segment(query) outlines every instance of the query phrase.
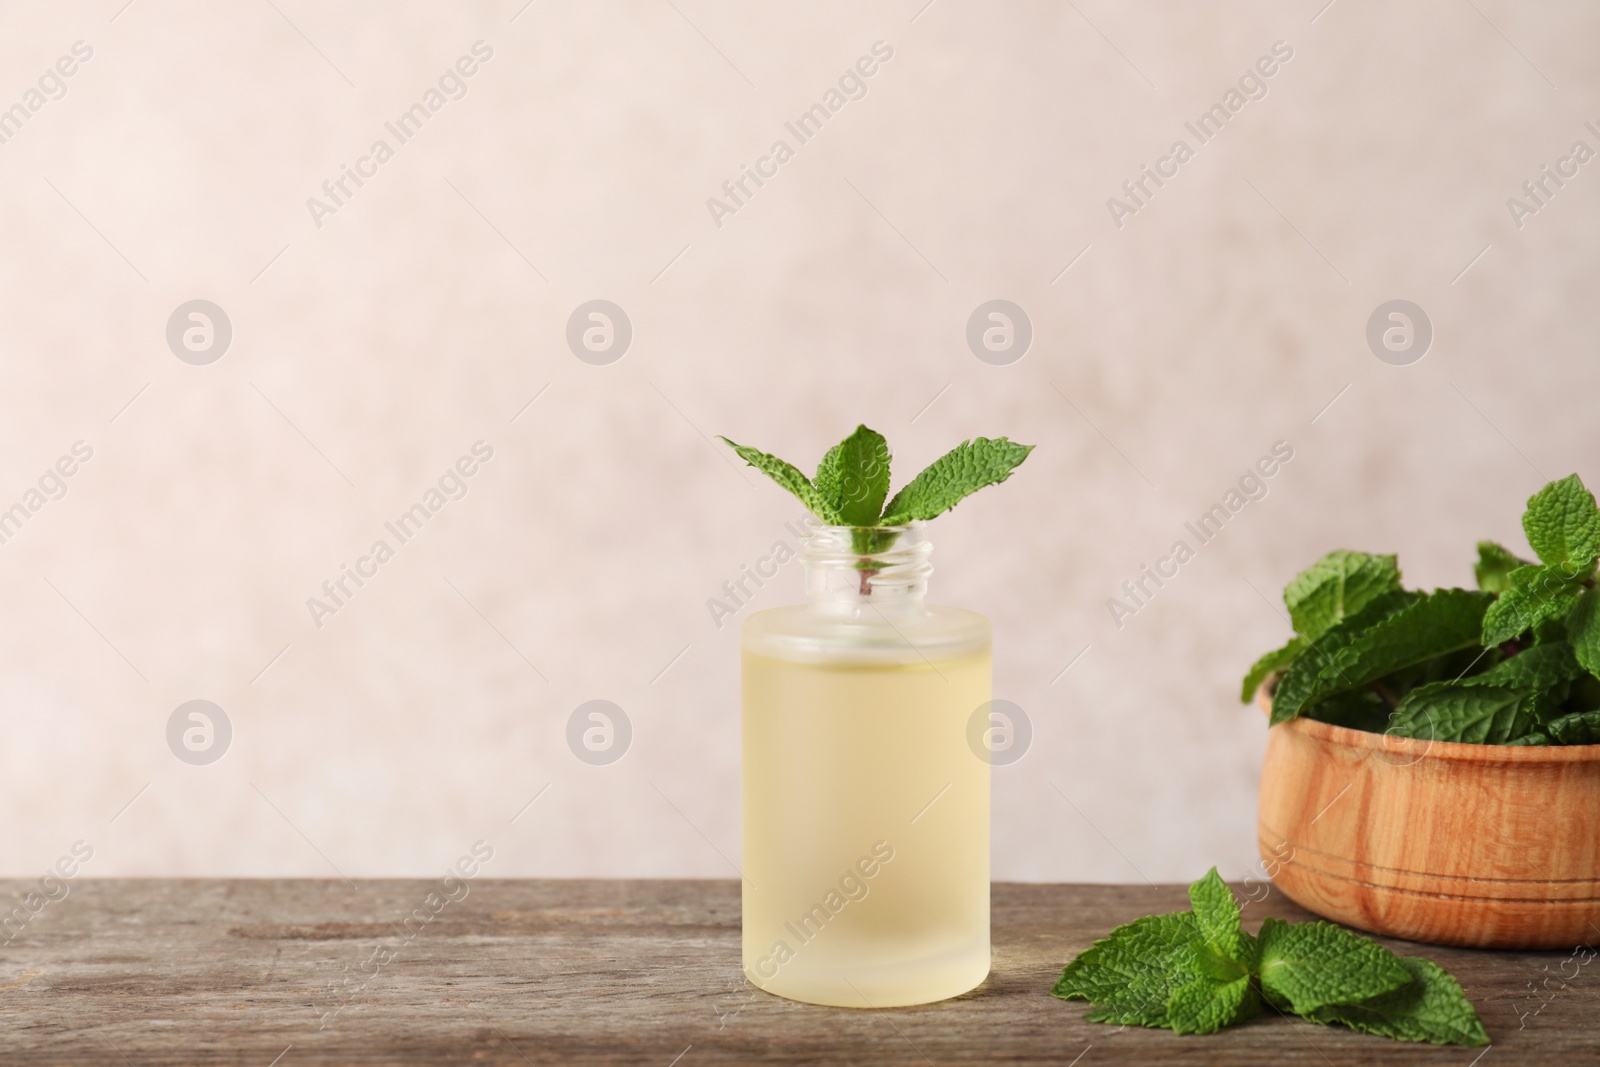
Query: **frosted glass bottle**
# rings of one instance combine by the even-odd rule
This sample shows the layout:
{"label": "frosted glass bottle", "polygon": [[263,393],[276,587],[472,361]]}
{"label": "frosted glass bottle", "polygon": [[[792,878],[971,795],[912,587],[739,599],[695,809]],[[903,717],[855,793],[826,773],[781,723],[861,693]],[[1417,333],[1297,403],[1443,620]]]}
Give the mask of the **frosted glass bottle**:
{"label": "frosted glass bottle", "polygon": [[924,605],[932,548],[918,525],[870,531],[812,525],[802,544],[807,604],[756,612],[744,624],[742,657],[743,965],[755,986],[791,999],[824,1005],[879,1008],[937,1001],[968,991],[983,981],[990,968],[989,859],[990,767],[982,746],[991,691],[991,628],[979,613]]}

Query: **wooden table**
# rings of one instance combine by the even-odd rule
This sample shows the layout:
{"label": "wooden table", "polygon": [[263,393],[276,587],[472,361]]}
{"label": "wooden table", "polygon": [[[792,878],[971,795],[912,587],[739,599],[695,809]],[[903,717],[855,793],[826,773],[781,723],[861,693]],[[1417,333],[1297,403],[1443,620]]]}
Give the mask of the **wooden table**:
{"label": "wooden table", "polygon": [[[993,891],[993,974],[980,990],[941,1005],[884,1011],[827,1009],[788,1002],[750,988],[739,969],[739,892],[734,881],[496,881],[479,878],[460,900],[445,900],[436,881],[78,880],[66,899],[45,905],[0,952],[0,1064],[231,1064],[288,1067],[316,1064],[643,1064],[655,1067],[775,1063],[870,1064],[1046,1063],[1087,1067],[1115,1063],[1316,1064],[1473,1064],[1483,1050],[1409,1045],[1272,1016],[1208,1038],[1085,1023],[1085,1005],[1058,1001],[1046,992],[1067,959],[1121,921],[1187,906],[1183,887],[996,884]],[[1493,1037],[1484,1065],[1600,1063],[1600,962],[1561,965],[1569,953],[1488,953],[1395,943],[1391,947],[1436,959],[1460,979]],[[1244,909],[1248,928],[1270,914],[1299,920],[1307,915],[1275,893]],[[35,886],[8,881],[6,900]]]}

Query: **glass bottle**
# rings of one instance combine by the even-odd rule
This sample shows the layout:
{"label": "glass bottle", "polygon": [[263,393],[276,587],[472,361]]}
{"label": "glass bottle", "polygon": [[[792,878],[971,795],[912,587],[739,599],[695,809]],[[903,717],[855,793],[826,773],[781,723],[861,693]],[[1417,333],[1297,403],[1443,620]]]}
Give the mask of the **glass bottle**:
{"label": "glass bottle", "polygon": [[743,886],[743,965],[749,979],[760,988],[791,999],[824,1005],[879,1008],[933,1002],[966,992],[982,982],[990,968],[989,857],[990,765],[982,743],[991,693],[991,627],[982,614],[924,604],[932,548],[919,524],[869,530],[812,525],[801,543],[808,603],[756,612],[744,624],[742,660]]}

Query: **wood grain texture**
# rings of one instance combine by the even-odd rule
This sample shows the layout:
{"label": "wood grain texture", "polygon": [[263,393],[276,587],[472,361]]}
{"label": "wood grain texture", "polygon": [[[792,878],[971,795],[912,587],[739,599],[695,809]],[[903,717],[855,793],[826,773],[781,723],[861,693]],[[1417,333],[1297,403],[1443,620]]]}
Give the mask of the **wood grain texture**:
{"label": "wood grain texture", "polygon": [[[1183,887],[998,884],[994,888],[994,969],[978,991],[939,1005],[881,1011],[820,1008],[781,1000],[750,988],[739,968],[739,896],[736,882],[479,881],[405,941],[402,923],[439,885],[421,881],[84,881],[33,918],[0,956],[0,1062],[7,1064],[255,1065],[376,1064],[780,1064],[1074,1063],[1098,1064],[1469,1064],[1480,1050],[1415,1046],[1269,1016],[1209,1038],[1085,1023],[1085,1004],[1055,1000],[1047,992],[1066,960],[1121,922],[1187,906]],[[1486,1063],[1595,1063],[1600,1047],[1600,964],[1557,953],[1491,953],[1390,943],[1401,952],[1434,958],[1459,977],[1495,1041]],[[1306,913],[1263,884],[1243,909],[1249,929],[1269,915],[1304,920]],[[396,954],[364,987],[336,997],[331,989],[386,946]]]}
{"label": "wood grain texture", "polygon": [[1430,742],[1347,729],[1298,718],[1271,729],[1262,777],[1258,829],[1260,852],[1276,884],[1291,898],[1321,914],[1365,930],[1440,944],[1503,948],[1559,948],[1600,940],[1600,746],[1524,747]]}

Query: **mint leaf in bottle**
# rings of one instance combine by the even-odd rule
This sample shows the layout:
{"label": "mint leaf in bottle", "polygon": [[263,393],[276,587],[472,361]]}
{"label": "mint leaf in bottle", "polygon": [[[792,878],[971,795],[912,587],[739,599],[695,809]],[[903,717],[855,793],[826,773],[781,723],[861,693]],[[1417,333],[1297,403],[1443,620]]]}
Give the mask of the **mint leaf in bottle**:
{"label": "mint leaf in bottle", "polygon": [[890,454],[885,437],[861,424],[852,434],[827,452],[818,467],[814,482],[817,491],[842,520],[838,525],[869,527],[878,525],[890,483]]}
{"label": "mint leaf in bottle", "polygon": [[724,436],[720,438],[751,466],[760,470],[791,493],[821,521],[828,525],[845,525],[843,518],[799,469],[785,461],[756,449],[740,445]]}
{"label": "mint leaf in bottle", "polygon": [[927,467],[885,504],[890,486],[890,450],[882,435],[863,425],[824,455],[813,481],[787,461],[721,437],[746,463],[759,469],[799,499],[824,525],[855,527],[857,550],[865,554],[881,551],[893,541],[892,533],[877,529],[933,519],[979,489],[1005,480],[1026,458],[1035,446],[1016,444],[1003,437],[995,439],[979,438],[962,443]]}
{"label": "mint leaf in bottle", "polygon": [[893,526],[916,520],[928,520],[942,514],[979,489],[1006,480],[1014,469],[1026,459],[1034,446],[1015,444],[1006,438],[990,439],[980,437],[960,444],[921,472],[889,501],[880,524]]}

